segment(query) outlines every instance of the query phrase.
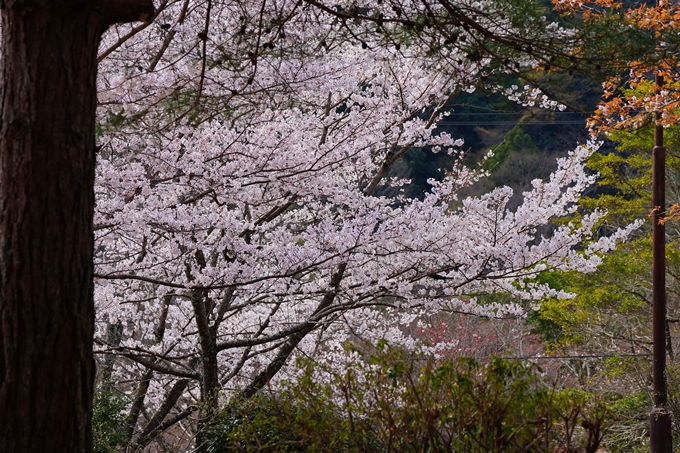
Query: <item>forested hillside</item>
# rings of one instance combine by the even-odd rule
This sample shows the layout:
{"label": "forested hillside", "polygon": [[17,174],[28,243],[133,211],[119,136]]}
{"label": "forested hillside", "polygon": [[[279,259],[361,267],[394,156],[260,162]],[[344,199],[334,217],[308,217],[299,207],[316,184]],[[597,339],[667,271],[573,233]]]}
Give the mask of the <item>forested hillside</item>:
{"label": "forested hillside", "polygon": [[[581,143],[589,140],[585,121],[593,112],[601,96],[601,88],[597,81],[580,76],[562,76],[550,84],[557,99],[569,101],[575,106],[571,109],[559,110],[548,110],[520,105],[499,94],[480,91],[459,94],[449,103],[447,115],[438,125],[438,129],[464,140],[462,148],[466,154],[467,164],[471,166],[480,161],[490,149],[494,154],[483,167],[492,174],[484,178],[471,189],[465,189],[464,194],[481,194],[495,187],[507,185],[513,189],[517,197],[513,204],[518,204],[520,194],[531,187],[531,179],[546,178],[555,167],[555,158],[564,156],[573,143]],[[411,182],[407,189],[410,196],[422,197],[431,187],[427,182],[428,178],[440,179],[444,171],[454,166],[451,157],[440,153],[433,153],[428,148],[414,148],[405,154],[403,161],[393,167],[391,175],[410,178]],[[607,139],[602,145],[600,152],[607,153],[613,150],[611,142]],[[506,84],[516,86],[521,82],[511,78]]]}

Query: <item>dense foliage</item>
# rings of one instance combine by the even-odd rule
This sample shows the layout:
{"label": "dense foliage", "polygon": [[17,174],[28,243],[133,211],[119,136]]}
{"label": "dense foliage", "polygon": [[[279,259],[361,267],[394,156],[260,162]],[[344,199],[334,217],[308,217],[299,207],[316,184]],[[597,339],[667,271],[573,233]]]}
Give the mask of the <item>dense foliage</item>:
{"label": "dense foliage", "polygon": [[285,385],[275,393],[265,392],[248,401],[238,400],[216,419],[211,428],[215,431],[211,451],[219,452],[292,451],[328,452],[542,452],[554,450],[595,452],[600,446],[617,414],[615,407],[619,400],[614,396],[603,399],[587,392],[558,388],[541,374],[541,369],[534,364],[493,358],[483,365],[471,358],[437,361],[388,347],[383,342],[373,353],[359,356],[353,365],[340,372],[332,372],[322,364],[305,362],[296,383]]}

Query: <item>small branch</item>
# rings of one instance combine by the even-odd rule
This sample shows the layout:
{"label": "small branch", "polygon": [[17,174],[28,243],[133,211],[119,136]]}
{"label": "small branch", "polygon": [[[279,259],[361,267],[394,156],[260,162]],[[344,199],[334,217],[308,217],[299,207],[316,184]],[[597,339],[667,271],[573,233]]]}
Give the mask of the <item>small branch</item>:
{"label": "small branch", "polygon": [[135,393],[135,397],[129,413],[126,420],[126,425],[127,431],[126,435],[127,443],[131,441],[133,434],[139,418],[139,414],[141,413],[147,393],[153,374],[152,370],[147,369],[143,376]]}
{"label": "small branch", "polygon": [[[240,397],[247,399],[254,395],[271,380],[271,379],[283,366],[287,360],[305,336],[316,328],[318,322],[312,321],[308,321],[306,325],[298,332],[290,336],[288,340],[284,343],[278,351],[276,356],[263,371],[261,371],[241,393]],[[331,306],[339,292],[341,282],[345,274],[347,263],[340,263],[331,277],[328,291],[313,313],[310,319],[314,319],[323,313],[325,309]]]}
{"label": "small branch", "polygon": [[140,356],[128,353],[120,353],[120,355],[140,364],[149,369],[165,374],[191,379],[200,380],[201,378],[201,374],[197,372],[193,372],[185,371],[170,367],[154,361],[153,359]]}
{"label": "small branch", "polygon": [[[165,38],[161,47],[154,58],[149,65],[148,72],[154,71],[157,65],[160,61],[163,55],[169,46],[176,33],[175,29],[170,30]],[[179,24],[183,24],[186,14],[188,8],[189,0],[185,0],[181,11],[176,23]]]}
{"label": "small branch", "polygon": [[162,422],[170,412],[182,395],[189,383],[189,380],[183,379],[184,380],[177,381],[167,395],[164,402],[153,417],[147,424],[142,433],[135,442],[136,447],[143,448],[159,433],[165,428]]}

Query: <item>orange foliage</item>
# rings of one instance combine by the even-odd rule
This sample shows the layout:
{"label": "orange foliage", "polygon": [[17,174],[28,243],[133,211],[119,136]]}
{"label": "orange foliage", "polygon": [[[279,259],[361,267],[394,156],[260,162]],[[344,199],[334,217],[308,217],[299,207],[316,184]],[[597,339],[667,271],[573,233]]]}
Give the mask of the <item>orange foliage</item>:
{"label": "orange foliage", "polygon": [[[596,112],[589,120],[588,124],[593,134],[606,133],[614,129],[631,129],[655,121],[655,113],[660,113],[658,124],[665,126],[677,124],[680,117],[680,61],[676,52],[671,51],[663,37],[680,36],[680,5],[659,1],[658,6],[648,6],[644,5],[621,12],[622,4],[612,0],[579,1],[575,0],[553,0],[556,9],[570,15],[578,15],[586,21],[594,22],[600,20],[615,11],[622,13],[621,18],[629,27],[648,31],[657,41],[653,55],[640,55],[639,59],[631,61],[620,61],[616,66],[626,69],[627,74],[610,77],[603,83],[604,97]],[[662,88],[657,88],[652,78],[653,74],[661,75],[663,82]]]}

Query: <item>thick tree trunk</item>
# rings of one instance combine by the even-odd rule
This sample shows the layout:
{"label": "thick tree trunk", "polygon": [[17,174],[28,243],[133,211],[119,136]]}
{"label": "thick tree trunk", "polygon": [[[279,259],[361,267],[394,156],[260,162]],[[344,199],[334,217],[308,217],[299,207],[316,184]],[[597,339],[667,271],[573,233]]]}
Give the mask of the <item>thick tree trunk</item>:
{"label": "thick tree trunk", "polygon": [[[94,184],[94,136],[96,97],[96,56],[99,37],[120,11],[119,2],[0,0],[2,11],[2,65],[0,145],[0,449],[3,453],[56,452],[86,452],[92,450],[90,423],[94,374],[92,347],[94,316],[92,279]],[[122,8],[127,11],[136,5],[128,0]],[[144,11],[150,18],[149,7],[147,0]]]}
{"label": "thick tree trunk", "polygon": [[2,190],[0,201],[0,300],[2,304],[2,370],[0,386],[0,452],[79,452],[92,450],[89,423],[95,369],[91,351],[94,319],[92,275],[93,232],[94,134],[96,101],[95,64],[99,30],[85,11],[61,11],[54,7],[30,11],[14,8],[3,11],[2,125],[0,132],[0,182]]}

